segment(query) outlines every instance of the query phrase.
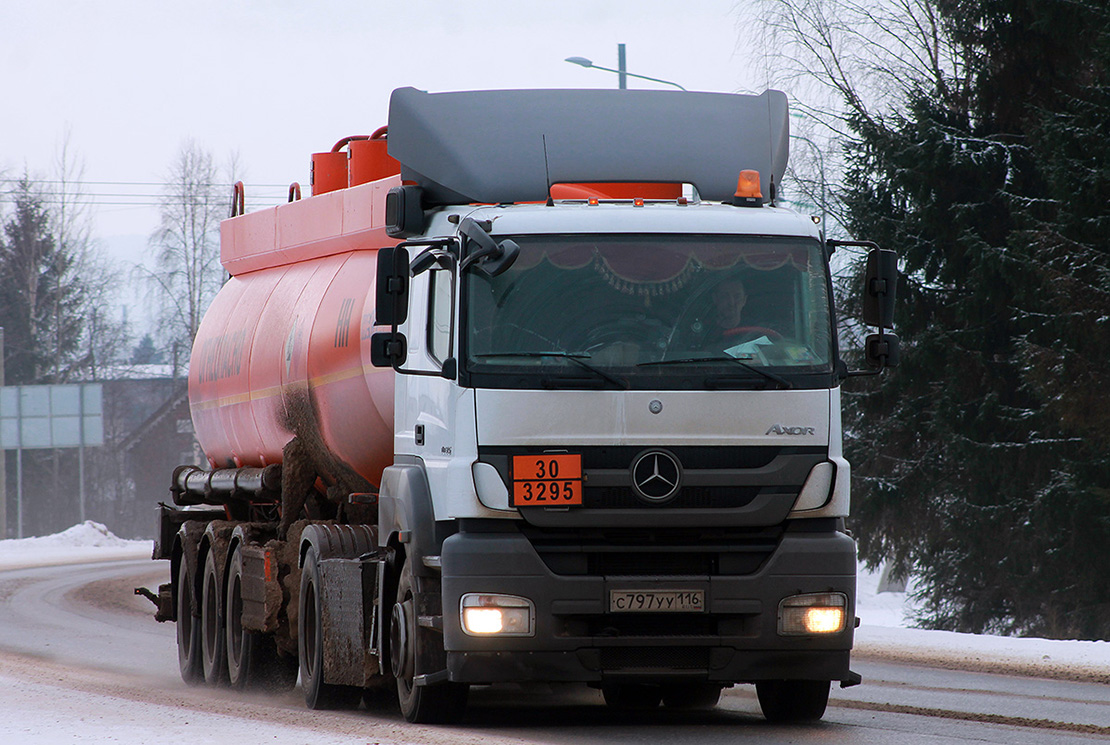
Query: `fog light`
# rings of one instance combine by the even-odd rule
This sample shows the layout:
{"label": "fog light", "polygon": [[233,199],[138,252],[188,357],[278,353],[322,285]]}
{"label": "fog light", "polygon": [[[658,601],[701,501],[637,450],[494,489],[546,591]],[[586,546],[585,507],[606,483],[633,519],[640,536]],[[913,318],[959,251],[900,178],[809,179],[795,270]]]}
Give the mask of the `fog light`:
{"label": "fog light", "polygon": [[847,596],[842,593],[820,593],[791,596],[781,601],[779,608],[778,629],[779,635],[796,636],[834,634],[845,630],[847,617]]}
{"label": "fog light", "polygon": [[534,604],[527,598],[508,595],[471,593],[463,596],[460,605],[462,628],[466,634],[476,636],[532,636],[534,632]]}

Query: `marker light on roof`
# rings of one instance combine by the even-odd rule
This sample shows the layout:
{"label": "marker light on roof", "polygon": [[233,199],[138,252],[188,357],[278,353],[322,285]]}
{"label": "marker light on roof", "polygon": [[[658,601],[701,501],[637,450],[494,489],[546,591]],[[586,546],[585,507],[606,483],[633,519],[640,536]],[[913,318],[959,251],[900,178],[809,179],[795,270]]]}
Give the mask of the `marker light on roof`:
{"label": "marker light on roof", "polygon": [[760,173],[756,170],[742,170],[738,176],[737,187],[732,201],[735,206],[762,206],[762,197],[760,183]]}

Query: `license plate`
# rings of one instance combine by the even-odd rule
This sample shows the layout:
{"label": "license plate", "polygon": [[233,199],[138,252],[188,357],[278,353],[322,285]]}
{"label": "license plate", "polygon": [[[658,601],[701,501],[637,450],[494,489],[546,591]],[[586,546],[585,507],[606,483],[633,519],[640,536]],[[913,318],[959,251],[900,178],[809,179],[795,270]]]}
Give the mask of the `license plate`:
{"label": "license plate", "polygon": [[561,453],[520,456],[514,456],[512,462],[512,482],[511,505],[516,507],[529,506],[570,506],[583,505],[581,455]]}
{"label": "license plate", "polygon": [[704,590],[661,591],[641,590],[611,590],[609,609],[611,613],[626,612],[705,612]]}

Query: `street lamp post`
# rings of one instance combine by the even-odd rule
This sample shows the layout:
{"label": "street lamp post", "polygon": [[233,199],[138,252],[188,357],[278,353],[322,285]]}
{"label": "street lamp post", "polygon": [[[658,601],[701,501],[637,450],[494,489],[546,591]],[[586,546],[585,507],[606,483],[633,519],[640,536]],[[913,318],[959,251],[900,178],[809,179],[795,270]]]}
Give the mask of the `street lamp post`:
{"label": "street lamp post", "polygon": [[619,77],[618,85],[620,89],[626,89],[627,85],[626,78],[632,77],[672,86],[681,90],[686,91],[684,87],[675,82],[628,72],[625,68],[625,44],[618,44],[618,69],[607,68],[596,64],[587,58],[575,56],[566,58],[564,61],[587,68],[592,68],[609,72],[616,73]]}

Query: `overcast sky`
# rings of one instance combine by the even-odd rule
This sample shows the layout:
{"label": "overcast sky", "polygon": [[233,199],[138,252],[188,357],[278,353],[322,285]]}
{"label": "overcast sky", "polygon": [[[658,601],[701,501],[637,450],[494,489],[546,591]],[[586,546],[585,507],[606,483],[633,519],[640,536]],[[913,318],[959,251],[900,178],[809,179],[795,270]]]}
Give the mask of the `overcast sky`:
{"label": "overcast sky", "polygon": [[[0,119],[0,178],[19,177],[25,169],[47,179],[67,130],[71,148],[84,163],[86,182],[161,182],[183,141],[191,137],[221,161],[237,151],[251,198],[251,185],[308,182],[309,153],[328,149],[344,135],[369,133],[386,122],[389,91],[407,85],[430,91],[513,88],[616,88],[617,75],[564,62],[565,57],[581,56],[615,69],[618,43],[627,44],[627,71],[678,82],[690,90],[749,93],[762,88],[744,47],[757,40],[757,29],[742,21],[736,0],[701,0],[689,3],[655,0],[432,2],[428,0],[323,2],[243,0],[168,2],[157,0],[0,0],[0,75],[4,114]],[[151,207],[110,205],[106,202],[143,199],[103,196],[96,211],[95,233],[104,240],[117,235],[148,235],[156,225],[157,211]],[[89,193],[154,194],[157,186],[89,184]],[[630,79],[629,87],[667,87]]]}

